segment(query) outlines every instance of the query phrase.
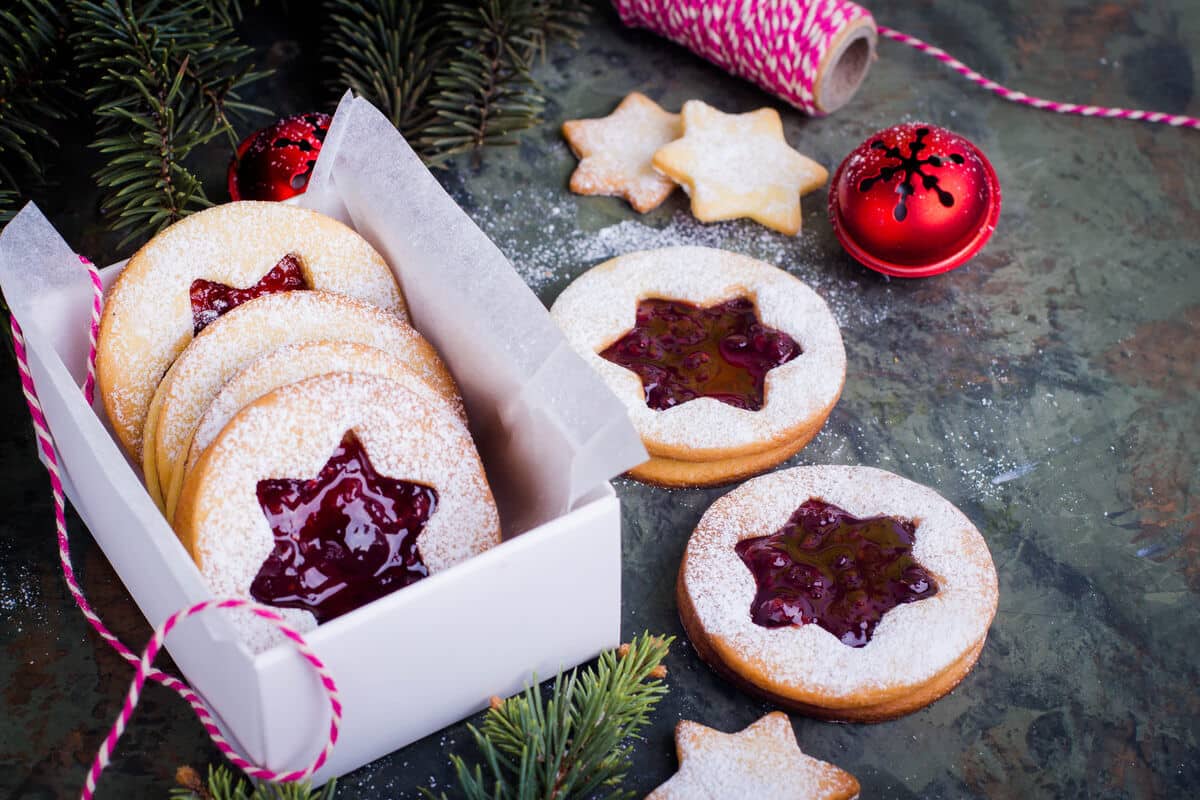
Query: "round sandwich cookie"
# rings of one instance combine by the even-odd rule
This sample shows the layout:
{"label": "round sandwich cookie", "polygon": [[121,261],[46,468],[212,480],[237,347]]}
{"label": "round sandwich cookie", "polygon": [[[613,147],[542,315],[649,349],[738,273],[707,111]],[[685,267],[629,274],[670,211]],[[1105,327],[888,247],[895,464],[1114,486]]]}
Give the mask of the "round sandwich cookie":
{"label": "round sandwich cookie", "polygon": [[[248,404],[225,426],[186,479],[176,516],[176,530],[214,595],[249,598],[281,609],[291,623],[306,631],[484,551],[500,542],[499,518],[483,468],[467,429],[453,412],[406,386],[381,376],[331,373],[281,387]],[[259,651],[280,639],[273,629],[239,614],[238,622],[250,644]]]}
{"label": "round sandwich cookie", "polygon": [[203,330],[177,359],[158,386],[148,412],[144,436],[143,469],[149,492],[159,498],[170,522],[182,483],[182,471],[196,426],[223,385],[256,358],[279,347],[293,343],[332,340],[356,342],[389,352],[450,403],[460,403],[454,380],[431,345],[405,321],[374,306],[340,294],[318,291],[294,291],[260,296],[232,310]]}
{"label": "round sandwich cookie", "polygon": [[460,397],[440,394],[419,377],[407,362],[381,349],[349,341],[314,341],[282,346],[254,360],[227,382],[213,399],[197,425],[190,444],[183,475],[192,470],[202,454],[234,415],[251,402],[279,387],[324,374],[339,372],[379,375],[403,384],[435,403],[441,403],[466,425],[467,419]]}
{"label": "round sandwich cookie", "polygon": [[635,478],[664,486],[705,486],[728,482],[768,469],[794,455],[818,433],[841,394],[847,364],[839,328],[826,303],[806,284],[782,270],[750,257],[705,247],[674,247],[626,254],[594,267],[567,286],[550,311],[575,349],[592,365],[624,404],[652,459],[629,472]]}
{"label": "round sandwich cookie", "polygon": [[951,691],[969,672],[982,650],[998,601],[997,574],[985,541],[965,515],[933,490],[884,471],[865,467],[819,466],[794,468],[753,479],[716,501],[704,514],[688,543],[676,583],[681,620],[698,654],[719,673],[746,690],[792,710],[825,719],[870,722],[886,720],[920,709]]}
{"label": "round sandwich cookie", "polygon": [[97,377],[106,412],[119,441],[130,455],[140,458],[145,418],[156,386],[175,358],[197,334],[228,310],[262,294],[299,289],[315,289],[347,294],[404,319],[408,317],[402,293],[388,264],[363,238],[340,222],[315,212],[279,203],[246,201],[221,205],[193,214],[156,235],[131,258],[106,297],[98,338]]}

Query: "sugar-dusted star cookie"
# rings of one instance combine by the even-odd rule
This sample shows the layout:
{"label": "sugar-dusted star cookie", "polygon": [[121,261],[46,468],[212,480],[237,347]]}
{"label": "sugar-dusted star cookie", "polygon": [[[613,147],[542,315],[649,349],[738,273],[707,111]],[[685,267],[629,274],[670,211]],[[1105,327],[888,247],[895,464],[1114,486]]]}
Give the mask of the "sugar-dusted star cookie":
{"label": "sugar-dusted star cookie", "polygon": [[800,197],[823,185],[829,177],[825,168],[791,148],[785,140],[780,115],[770,107],[743,114],[726,114],[700,101],[692,100],[685,103],[682,110],[683,137],[660,148],[653,156],[653,166],[682,185],[690,193],[692,213],[704,223],[747,216],[782,233],[795,234],[801,230]]}
{"label": "sugar-dusted star cookie", "polygon": [[859,783],[853,776],[837,767],[806,755],[799,749],[791,723],[783,712],[772,712],[738,733],[726,734],[690,721],[681,721],[676,728],[676,744],[680,767],[674,776],[651,793],[645,800],[741,800],[745,798],[780,800],[851,800],[858,797]]}
{"label": "sugar-dusted star cookie", "polygon": [[675,188],[675,182],[653,169],[651,160],[656,151],[682,134],[680,115],[667,112],[643,94],[634,91],[628,95],[610,115],[601,118],[565,121],[562,128],[563,134],[576,156],[581,159],[570,180],[569,188],[577,194],[616,196],[623,197],[639,212],[644,213],[660,205]]}

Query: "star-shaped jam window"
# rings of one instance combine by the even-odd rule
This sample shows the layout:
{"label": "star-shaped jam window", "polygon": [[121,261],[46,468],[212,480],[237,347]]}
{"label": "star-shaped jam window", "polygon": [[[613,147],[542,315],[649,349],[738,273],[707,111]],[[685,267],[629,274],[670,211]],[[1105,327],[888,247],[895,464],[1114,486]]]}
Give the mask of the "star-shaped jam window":
{"label": "star-shaped jam window", "polygon": [[926,599],[937,594],[937,581],[912,555],[917,526],[913,522],[888,516],[857,518],[841,508],[816,498],[805,501],[780,530],[767,536],[742,540],[734,548],[754,577],[758,589],[749,611],[754,622],[767,628],[816,623],[850,647],[865,647],[884,614],[899,605]]}
{"label": "star-shaped jam window", "polygon": [[786,714],[777,711],[767,714],[740,732],[727,734],[686,719],[678,723],[675,734],[679,768],[676,774],[653,791],[645,800],[719,800],[749,798],[761,800],[850,800],[859,796],[860,785],[853,776],[834,765],[807,755],[799,748],[791,722]]}
{"label": "star-shaped jam window", "polygon": [[793,359],[803,351],[798,343],[787,334],[764,324],[759,320],[754,303],[747,298],[738,298],[708,307],[701,307],[677,300],[643,299],[638,303],[635,327],[600,353],[603,358],[633,371],[641,378],[647,405],[654,410],[665,410],[700,397],[710,397],[738,408],[759,411],[765,403],[765,377],[770,370]]}
{"label": "star-shaped jam window", "polygon": [[653,155],[654,167],[687,188],[693,215],[703,222],[749,217],[775,230],[792,235],[800,231],[802,223],[800,197],[824,185],[829,174],[823,166],[789,146],[784,135],[782,121],[775,109],[765,108],[742,114],[726,114],[696,99],[685,102],[681,112],[684,136],[664,146]]}
{"label": "star-shaped jam window", "polygon": [[653,169],[652,158],[657,150],[682,135],[680,115],[668,112],[643,94],[634,92],[627,96],[610,115],[600,118],[565,121],[562,129],[564,137],[580,161],[570,180],[569,188],[577,194],[619,196],[625,198],[637,212],[645,213],[660,205],[676,187],[676,182]]}
{"label": "star-shaped jam window", "polygon": [[254,285],[244,288],[235,288],[218,282],[201,279],[194,280],[190,287],[190,297],[193,319],[194,335],[198,335],[205,327],[230,310],[257,297],[267,294],[309,288],[303,273],[302,261],[297,254],[292,253],[285,256]]}
{"label": "star-shaped jam window", "polygon": [[417,545],[418,537],[437,508],[438,494],[434,488],[380,475],[372,466],[363,447],[354,435],[348,432],[314,479],[268,479],[257,482],[257,498],[274,534],[274,548],[249,587],[254,600],[273,606],[309,610],[320,624],[428,576]]}

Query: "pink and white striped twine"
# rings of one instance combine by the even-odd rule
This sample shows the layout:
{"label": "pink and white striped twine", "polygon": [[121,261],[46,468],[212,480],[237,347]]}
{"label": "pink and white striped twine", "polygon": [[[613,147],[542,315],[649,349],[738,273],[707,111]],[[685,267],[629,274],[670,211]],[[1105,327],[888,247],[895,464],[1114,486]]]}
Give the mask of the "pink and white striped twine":
{"label": "pink and white striped twine", "polygon": [[[147,678],[174,690],[191,706],[220,752],[251,777],[272,781],[295,781],[309,777],[325,763],[337,740],[342,712],[335,681],[299,633],[289,627],[275,611],[243,599],[208,600],[175,613],[157,628],[140,658],[107,629],[86,599],[72,568],[65,514],[65,499],[56,449],[35,388],[20,327],[15,318],[10,319],[21,382],[52,487],[60,562],[70,594],[96,632],[136,669],[132,684],[120,714],[94,758],[81,794],[82,800],[92,800],[100,773],[104,770],[135,708]],[[276,625],[317,672],[328,695],[332,713],[328,742],[306,770],[280,773],[258,767],[237,753],[220,732],[205,704],[186,683],[151,666],[168,633],[182,620],[213,608],[245,608]],[[624,24],[648,28],[686,47],[732,73],[749,80],[809,114],[821,115],[814,94],[823,58],[837,38],[850,24],[872,17],[861,5],[845,0],[613,0]],[[1009,101],[1058,113],[1133,120],[1200,129],[1200,119],[1191,116],[1052,101],[1012,90],[980,74],[942,50],[919,39],[884,26],[876,26],[880,34],[932,56],[977,85]],[[94,397],[96,345],[102,303],[102,284],[96,268],[82,256],[94,286],[87,379],[82,390],[90,404]]]}
{"label": "pink and white striped twine", "polygon": [[[56,448],[34,384],[22,331],[16,317],[11,317],[10,322],[22,388],[31,416],[39,449],[44,457],[52,488],[59,559],[68,589],[87,620],[99,635],[123,658],[135,667],[134,678],[120,713],[100,746],[88,772],[81,793],[82,800],[91,800],[95,792],[98,777],[109,764],[112,754],[133,713],[147,679],[155,681],[173,690],[190,705],[219,751],[232,763],[251,777],[268,781],[287,782],[307,779],[326,762],[338,738],[342,709],[335,681],[319,657],[309,647],[300,633],[288,626],[274,610],[244,599],[236,598],[207,600],[176,612],[157,627],[140,658],[123,644],[105,625],[87,601],[72,566],[65,512],[65,496]],[[241,756],[222,735],[212,715],[199,696],[182,680],[154,668],[152,664],[166,637],[180,621],[214,608],[224,609],[243,608],[276,625],[316,671],[327,694],[331,709],[331,721],[326,745],[309,766],[303,770],[281,773],[259,767]],[[103,287],[98,271],[86,258],[80,257],[91,278],[94,293],[90,323],[88,370],[83,390],[89,405],[94,400],[96,347],[100,319]]]}
{"label": "pink and white striped twine", "polygon": [[[843,31],[858,20],[872,20],[870,12],[850,0],[612,0],[624,24],[647,28],[684,46],[726,70],[752,82],[812,116],[825,113],[816,104],[815,92],[823,59]],[[1082,116],[1136,120],[1200,130],[1200,119],[1186,115],[1060,102],[1032,96],[1006,87],[980,74],[940,49],[910,35],[879,25],[878,32],[885,37],[912,47],[939,60],[975,84],[1007,100],[1038,109]]]}

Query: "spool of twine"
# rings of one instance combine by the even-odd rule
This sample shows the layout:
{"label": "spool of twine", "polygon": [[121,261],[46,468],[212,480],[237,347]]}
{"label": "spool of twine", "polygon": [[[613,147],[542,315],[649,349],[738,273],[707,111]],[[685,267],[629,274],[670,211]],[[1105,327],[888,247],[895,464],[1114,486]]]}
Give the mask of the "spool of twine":
{"label": "spool of twine", "polygon": [[1200,130],[1200,118],[1181,114],[1052,100],[1012,89],[980,74],[946,52],[911,35],[877,24],[868,10],[849,0],[612,0],[625,25],[646,28],[680,44],[726,70],[748,80],[810,115],[826,115],[847,104],[862,83],[873,60],[878,36],[903,43],[942,62],[972,83],[1006,100],[1038,110],[1089,117],[1130,120]]}
{"label": "spool of twine", "polygon": [[874,58],[878,32],[873,16],[865,8],[846,0],[613,0],[624,25],[646,28],[682,45],[728,71],[750,81],[810,115],[825,115],[845,105],[858,90]]}

